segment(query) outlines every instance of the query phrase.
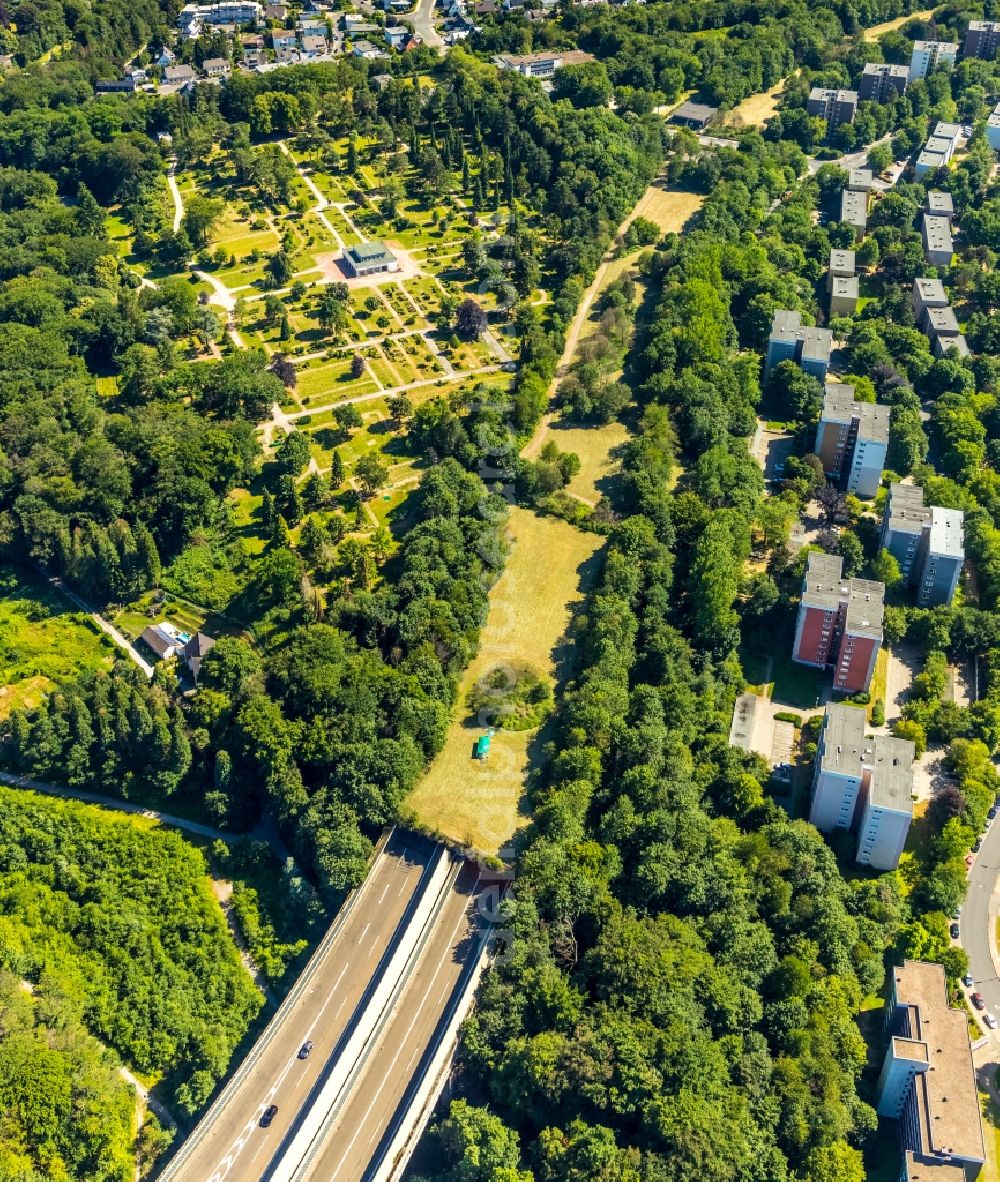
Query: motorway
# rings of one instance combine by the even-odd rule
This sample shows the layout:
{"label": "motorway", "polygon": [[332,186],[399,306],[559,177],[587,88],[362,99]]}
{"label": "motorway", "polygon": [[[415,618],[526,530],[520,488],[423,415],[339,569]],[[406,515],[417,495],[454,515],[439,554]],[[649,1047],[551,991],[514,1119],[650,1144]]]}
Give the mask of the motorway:
{"label": "motorway", "polygon": [[405,1108],[435,1041],[435,1033],[444,1019],[452,997],[478,952],[480,924],[477,905],[481,886],[477,871],[468,864],[460,873],[389,1019],[367,1058],[363,1070],[340,1111],[326,1129],[322,1145],[313,1156],[310,1165],[295,1177],[303,1182],[360,1182],[371,1177],[377,1167],[380,1149],[391,1140],[398,1114]]}
{"label": "motorway", "polygon": [[[247,1068],[241,1068],[163,1175],[163,1182],[258,1182],[334,1051],[351,1028],[356,1009],[366,996],[378,968],[409,920],[409,914],[432,864],[433,844],[421,837],[394,831],[362,885],[348,901],[349,910],[339,930],[319,950],[265,1034],[250,1053]],[[262,1111],[273,1102],[279,1109],[269,1129],[259,1127]],[[315,1044],[309,1059],[299,1060],[296,1054],[307,1039]]]}

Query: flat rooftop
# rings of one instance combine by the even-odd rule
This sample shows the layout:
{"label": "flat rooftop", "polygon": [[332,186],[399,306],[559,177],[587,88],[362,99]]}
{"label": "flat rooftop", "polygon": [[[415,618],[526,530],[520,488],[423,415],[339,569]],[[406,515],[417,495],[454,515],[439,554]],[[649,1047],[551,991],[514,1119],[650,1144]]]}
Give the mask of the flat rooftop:
{"label": "flat rooftop", "polygon": [[808,555],[807,564],[801,599],[806,605],[832,611],[837,610],[846,592],[846,583],[842,576],[843,560],[840,556],[813,551]]}
{"label": "flat rooftop", "polygon": [[834,276],[831,285],[831,293],[834,297],[859,299],[859,279],[855,276]]}
{"label": "flat rooftop", "polygon": [[947,191],[929,190],[927,194],[927,208],[929,213],[935,216],[949,216],[954,214],[954,207],[952,195]]}
{"label": "flat rooftop", "polygon": [[933,304],[939,306],[947,306],[949,301],[941,280],[936,278],[916,278],[914,282],[914,289],[920,300],[925,306]]}
{"label": "flat rooftop", "polygon": [[907,66],[887,63],[876,63],[870,62],[865,64],[862,74],[869,75],[882,75],[891,77],[908,78],[908,70]]}
{"label": "flat rooftop", "polygon": [[828,383],[824,389],[821,417],[823,421],[842,423],[846,424],[852,421],[856,404],[854,394],[856,389],[853,385],[845,383]]}
{"label": "flat rooftop", "polygon": [[932,250],[953,252],[953,242],[950,224],[948,218],[924,213],[923,218],[923,235],[927,249]]}
{"label": "flat rooftop", "polygon": [[869,792],[871,805],[912,816],[913,808],[912,794],[913,790],[913,778],[912,767],[916,749],[912,742],[891,736],[876,736],[874,740],[874,771]]}
{"label": "flat rooftop", "polygon": [[932,133],[932,138],[943,138],[951,142],[959,138],[962,130],[960,124],[949,122],[939,121],[936,125]]}
{"label": "flat rooftop", "polygon": [[872,188],[874,179],[873,173],[871,169],[863,168],[851,168],[848,174],[848,189],[868,190]]}
{"label": "flat rooftop", "polygon": [[859,418],[858,438],[863,440],[888,444],[891,411],[889,407],[874,403],[858,402],[855,406],[855,417]]}
{"label": "flat rooftop", "polygon": [[822,734],[822,753],[820,757],[820,766],[823,771],[852,776],[860,776],[862,768],[873,750],[871,741],[865,738],[866,714],[863,708],[837,703],[829,703],[825,709],[825,719]]}
{"label": "flat rooftop", "polygon": [[852,578],[847,581],[847,607],[845,623],[845,630],[853,634],[881,640],[884,611],[884,586],[881,582]]}
{"label": "flat rooftop", "polygon": [[925,505],[923,489],[919,485],[895,482],[890,485],[886,513],[890,530],[902,532],[917,533],[921,532],[924,524],[930,520],[931,509]]}
{"label": "flat rooftop", "polygon": [[930,526],[929,549],[932,554],[960,559],[964,559],[964,511],[935,506],[930,508]]}
{"label": "flat rooftop", "polygon": [[839,272],[853,275],[856,269],[855,250],[834,249],[830,251],[829,265],[829,269],[834,272]]}
{"label": "flat rooftop", "polygon": [[960,328],[953,309],[949,306],[941,308],[931,308],[927,309],[928,329],[929,334],[936,336],[960,336]]}
{"label": "flat rooftop", "polygon": [[844,189],[841,196],[840,218],[841,222],[848,222],[856,226],[864,227],[867,223],[868,204],[867,193],[850,189]]}
{"label": "flat rooftop", "polygon": [[920,1134],[922,1155],[938,1155],[985,1162],[985,1152],[976,1082],[965,1011],[948,1006],[943,966],[939,964],[908,960],[893,970],[896,1000],[909,1008],[911,1037],[927,1044],[931,1070],[917,1075],[914,1084],[918,1090],[918,1106],[921,1110]]}

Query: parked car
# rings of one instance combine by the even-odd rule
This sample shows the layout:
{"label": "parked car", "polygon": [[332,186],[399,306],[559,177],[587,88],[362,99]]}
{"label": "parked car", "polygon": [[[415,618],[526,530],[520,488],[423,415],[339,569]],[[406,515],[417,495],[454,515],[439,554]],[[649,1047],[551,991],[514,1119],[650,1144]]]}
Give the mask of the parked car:
{"label": "parked car", "polygon": [[981,1011],[985,1009],[985,1000],[980,992],[976,991],[970,995],[970,999],[975,1008]]}
{"label": "parked car", "polygon": [[993,820],[997,815],[998,811],[1000,811],[1000,806],[994,804],[988,811],[987,817],[988,815],[989,820]]}
{"label": "parked car", "polygon": [[260,1119],[260,1127],[265,1128],[270,1126],[278,1111],[278,1106],[275,1104],[270,1104],[264,1111]]}
{"label": "parked car", "polygon": [[983,1016],[983,1020],[986,1026],[991,1030],[995,1030],[998,1025],[997,1018],[992,1014],[988,1013]]}
{"label": "parked car", "polygon": [[958,923],[954,922],[950,926],[950,934],[952,939],[958,939],[960,934],[960,928]]}
{"label": "parked car", "polygon": [[982,844],[982,837],[977,837],[973,844],[972,849],[974,853],[978,853],[980,851]]}
{"label": "parked car", "polygon": [[301,1046],[298,1053],[298,1059],[303,1060],[308,1058],[313,1048],[313,1041],[306,1041]]}
{"label": "parked car", "polygon": [[967,973],[963,976],[962,981],[963,985],[967,988],[972,988],[974,982],[971,973]]}

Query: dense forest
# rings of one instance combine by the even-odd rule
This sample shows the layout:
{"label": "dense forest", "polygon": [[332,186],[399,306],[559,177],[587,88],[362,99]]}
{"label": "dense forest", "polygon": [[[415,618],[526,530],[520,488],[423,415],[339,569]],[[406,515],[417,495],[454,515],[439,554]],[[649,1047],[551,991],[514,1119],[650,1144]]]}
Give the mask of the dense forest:
{"label": "dense forest", "polygon": [[[191,1114],[204,1103],[263,1002],[229,940],[224,919],[209,891],[204,857],[178,836],[85,806],[4,788],[0,790],[0,1014],[0,1099],[4,1113],[0,1164],[10,1178],[90,1178],[121,1182],[134,1177],[134,1094],[117,1073],[122,1060],[147,1077],[162,1078],[165,1100],[180,1114]],[[150,1151],[162,1149],[155,1120],[144,1130]]]}

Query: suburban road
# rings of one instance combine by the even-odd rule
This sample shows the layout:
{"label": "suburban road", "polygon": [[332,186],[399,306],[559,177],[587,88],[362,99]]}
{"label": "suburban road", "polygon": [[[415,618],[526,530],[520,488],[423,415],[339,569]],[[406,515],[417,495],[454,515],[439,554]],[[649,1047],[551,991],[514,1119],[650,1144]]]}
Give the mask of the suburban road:
{"label": "suburban road", "polygon": [[987,1010],[1000,1017],[1000,984],[990,951],[990,930],[996,923],[996,906],[991,910],[991,902],[1000,870],[1000,818],[986,832],[970,873],[968,888],[960,920],[961,943],[967,952],[975,989],[982,993]]}
{"label": "suburban road", "polygon": [[[290,995],[295,1000],[278,1014],[232,1082],[189,1139],[189,1152],[182,1151],[161,1177],[172,1182],[258,1182],[344,1034],[349,1031],[355,1011],[366,994],[379,963],[409,919],[409,911],[432,864],[433,843],[417,836],[394,831],[364,882],[346,906],[350,908],[343,925],[310,964]],[[270,1127],[264,1130],[259,1123],[263,1110],[273,1102],[279,1109]],[[298,1060],[298,1050],[307,1039],[315,1043],[310,1057]]]}
{"label": "suburban road", "polygon": [[405,14],[404,18],[412,25],[414,32],[420,36],[426,46],[443,50],[444,44],[443,40],[436,30],[434,23],[435,7],[436,0],[418,0],[416,7],[411,13]]}
{"label": "suburban road", "polygon": [[431,1053],[436,1029],[445,1017],[449,1001],[476,956],[479,946],[480,921],[477,905],[481,888],[478,871],[467,864],[459,875],[407,983],[346,1102],[327,1131],[322,1146],[300,1177],[311,1182],[359,1182],[370,1177],[377,1163],[377,1153],[384,1140],[388,1143],[395,1128],[394,1118],[417,1079],[422,1062]]}

